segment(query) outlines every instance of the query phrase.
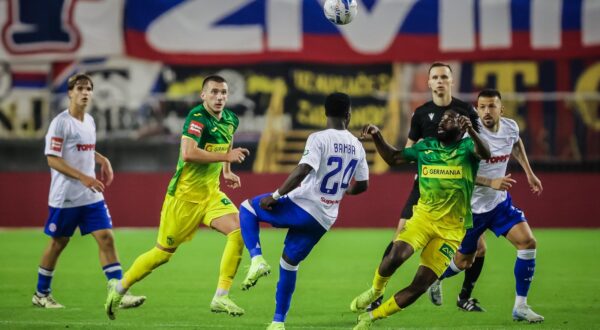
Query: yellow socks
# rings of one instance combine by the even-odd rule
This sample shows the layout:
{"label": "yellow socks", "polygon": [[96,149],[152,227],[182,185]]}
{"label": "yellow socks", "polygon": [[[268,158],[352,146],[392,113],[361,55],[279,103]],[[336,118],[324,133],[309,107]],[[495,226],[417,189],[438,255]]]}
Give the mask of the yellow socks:
{"label": "yellow socks", "polygon": [[394,296],[393,296],[388,299],[388,300],[381,304],[378,308],[374,309],[371,313],[373,319],[375,320],[387,317],[401,310],[401,309],[397,304],[395,300]]}
{"label": "yellow socks", "polygon": [[233,279],[236,273],[241,260],[244,245],[240,229],[238,229],[231,232],[227,235],[227,240],[220,264],[220,271],[217,292],[225,294],[229,291],[232,285]]}
{"label": "yellow socks", "polygon": [[122,280],[123,288],[127,289],[137,282],[139,281],[149,274],[156,268],[169,261],[169,260],[173,254],[154,247],[149,251],[141,255],[137,258],[129,269],[124,275]]}
{"label": "yellow socks", "polygon": [[375,274],[373,280],[373,288],[378,292],[384,292],[386,286],[391,277],[383,277],[379,274],[378,269],[378,267],[375,271]]}

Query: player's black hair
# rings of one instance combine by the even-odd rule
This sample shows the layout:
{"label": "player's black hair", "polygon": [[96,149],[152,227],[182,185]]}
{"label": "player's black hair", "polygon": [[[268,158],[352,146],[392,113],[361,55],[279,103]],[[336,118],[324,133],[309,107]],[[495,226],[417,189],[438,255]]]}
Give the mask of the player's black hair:
{"label": "player's black hair", "polygon": [[92,79],[88,74],[83,73],[79,73],[69,77],[67,84],[68,86],[68,90],[72,90],[79,81],[83,81],[85,80],[89,81],[93,91],[94,85]]}
{"label": "player's black hair", "polygon": [[330,94],[326,97],[325,104],[325,113],[327,117],[335,117],[344,118],[349,112],[351,108],[351,99],[347,94],[338,92],[333,92],[335,93]]}
{"label": "player's black hair", "polygon": [[219,75],[208,75],[203,81],[202,86],[202,90],[204,90],[205,86],[209,83],[207,82],[213,81],[219,83],[226,83],[226,79]]}
{"label": "player's black hair", "polygon": [[465,109],[457,107],[452,108],[448,110],[452,110],[457,113],[461,116],[465,116],[469,118],[471,122],[473,129],[478,133],[480,133],[480,123],[479,118],[475,110],[472,110],[470,114],[466,109]]}
{"label": "player's black hair", "polygon": [[447,67],[450,71],[452,74],[452,69],[449,64],[442,62],[433,62],[429,68],[428,73],[429,75],[431,71],[431,70],[436,67]]}
{"label": "player's black hair", "polygon": [[480,92],[477,97],[478,100],[481,97],[492,97],[490,98],[497,97],[501,100],[502,99],[501,95],[499,91],[495,89],[485,89],[481,91]]}

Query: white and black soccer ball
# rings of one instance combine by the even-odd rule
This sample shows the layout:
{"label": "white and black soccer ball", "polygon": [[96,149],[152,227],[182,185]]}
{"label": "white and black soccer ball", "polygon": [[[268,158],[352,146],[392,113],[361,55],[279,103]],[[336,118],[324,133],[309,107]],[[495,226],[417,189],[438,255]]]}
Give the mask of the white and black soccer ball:
{"label": "white and black soccer ball", "polygon": [[344,25],[349,23],[356,17],[357,13],[357,0],[326,0],[324,3],[324,13],[327,19],[333,23],[339,25]]}

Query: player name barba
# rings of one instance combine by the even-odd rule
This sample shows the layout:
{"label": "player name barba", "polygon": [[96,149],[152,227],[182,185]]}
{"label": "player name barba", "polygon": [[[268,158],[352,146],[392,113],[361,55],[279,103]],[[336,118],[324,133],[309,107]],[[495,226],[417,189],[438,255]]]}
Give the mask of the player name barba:
{"label": "player name barba", "polygon": [[350,144],[334,143],[333,146],[334,152],[339,153],[345,153],[355,155],[356,153],[356,148],[354,145]]}

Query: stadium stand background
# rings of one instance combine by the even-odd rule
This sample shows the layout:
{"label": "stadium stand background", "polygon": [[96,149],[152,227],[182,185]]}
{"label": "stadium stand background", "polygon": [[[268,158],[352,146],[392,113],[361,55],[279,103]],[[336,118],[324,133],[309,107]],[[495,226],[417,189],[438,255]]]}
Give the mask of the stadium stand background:
{"label": "stadium stand background", "polygon": [[[352,131],[369,122],[382,126],[387,139],[404,146],[413,109],[431,97],[426,85],[428,64],[439,60],[449,62],[454,70],[455,96],[473,102],[478,91],[489,86],[501,90],[507,116],[518,121],[531,164],[545,187],[542,197],[530,195],[526,178],[516,163],[510,163],[510,170],[519,182],[512,191],[534,227],[599,227],[600,207],[596,193],[600,184],[600,4],[590,0],[544,2],[525,0],[500,1],[432,0],[395,2],[361,1],[359,15],[350,25],[339,28],[324,19],[319,1],[253,1],[241,5],[233,1],[198,2],[129,0],[125,1],[47,1],[34,8],[26,1],[0,1],[0,22],[3,26],[0,53],[0,227],[42,226],[46,217],[49,172],[43,152],[43,138],[51,118],[66,107],[66,79],[75,72],[87,72],[95,79],[94,101],[89,110],[98,124],[97,150],[109,157],[116,172],[115,181],[105,194],[116,226],[156,226],[165,189],[176,164],[181,126],[188,110],[198,102],[202,78],[213,72],[225,76],[231,88],[228,104],[240,118],[240,127],[235,136],[235,145],[249,148],[252,153],[245,163],[232,168],[241,175],[243,188],[227,192],[236,203],[260,192],[272,190],[298,162],[307,135],[325,126],[321,105],[328,93],[340,90],[353,96]],[[415,165],[390,170],[366,140],[372,183],[369,193],[344,202],[338,227],[394,227],[410,187]]]}

